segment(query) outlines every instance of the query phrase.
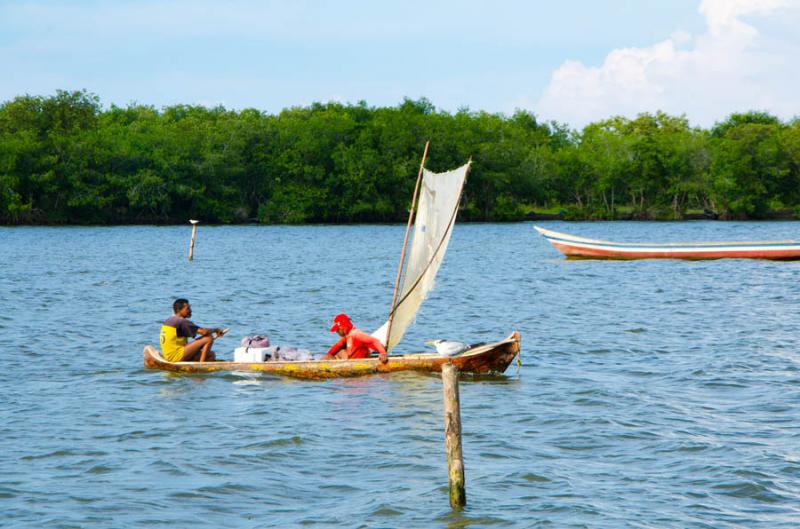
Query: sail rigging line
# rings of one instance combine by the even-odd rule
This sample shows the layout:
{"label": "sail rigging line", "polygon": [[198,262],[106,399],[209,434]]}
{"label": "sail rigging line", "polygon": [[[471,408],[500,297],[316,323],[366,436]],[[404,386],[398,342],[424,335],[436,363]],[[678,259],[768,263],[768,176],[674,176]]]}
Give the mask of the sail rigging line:
{"label": "sail rigging line", "polygon": [[415,186],[414,192],[412,196],[412,202],[403,242],[393,295],[390,307],[391,307],[388,320],[388,325],[386,337],[386,343],[388,348],[396,308],[401,302],[397,304],[397,297],[401,278],[405,262],[405,255],[407,247],[410,230],[415,211],[415,208],[422,178],[430,141],[428,140],[425,145]]}
{"label": "sail rigging line", "polygon": [[[415,289],[425,276],[428,270],[435,260],[443,244],[447,239],[449,234],[452,230],[453,225],[459,209],[459,205],[457,204],[451,216],[448,227],[440,240],[438,245],[422,272],[418,276],[416,280],[408,290],[404,296],[400,299],[392,310],[389,316],[393,316],[395,312],[409,296],[413,293]],[[388,342],[389,335],[387,332],[387,344]]]}
{"label": "sail rigging line", "polygon": [[[416,281],[412,285],[407,291],[405,295],[397,302],[390,313],[390,317],[393,317],[394,313],[413,292],[422,280],[430,267],[436,259],[444,243],[448,239],[453,227],[460,205],[460,197],[463,190],[463,181],[459,193],[459,200],[457,201],[448,223],[448,227],[444,232],[437,246],[425,267],[417,277]],[[472,161],[470,157],[468,163],[467,174]],[[389,342],[390,333],[387,333],[387,345]]]}

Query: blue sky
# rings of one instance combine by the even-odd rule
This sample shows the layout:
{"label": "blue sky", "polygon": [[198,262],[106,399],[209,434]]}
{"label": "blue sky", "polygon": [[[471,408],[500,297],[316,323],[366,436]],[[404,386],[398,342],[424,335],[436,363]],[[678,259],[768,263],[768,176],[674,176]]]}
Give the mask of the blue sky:
{"label": "blue sky", "polygon": [[557,120],[575,127],[614,115],[634,116],[637,112],[662,110],[687,116],[693,124],[707,126],[735,111],[767,110],[787,120],[799,114],[800,0],[630,0],[492,1],[235,1],[64,1],[60,2],[0,0],[0,101],[23,94],[50,95],[57,89],[86,89],[98,95],[104,105],[136,102],[160,107],[180,103],[226,106],[237,109],[251,107],[270,112],[318,101],[366,102],[371,106],[397,105],[405,97],[426,97],[438,107],[451,112],[463,108],[511,114],[516,108],[532,111],[542,120]]}

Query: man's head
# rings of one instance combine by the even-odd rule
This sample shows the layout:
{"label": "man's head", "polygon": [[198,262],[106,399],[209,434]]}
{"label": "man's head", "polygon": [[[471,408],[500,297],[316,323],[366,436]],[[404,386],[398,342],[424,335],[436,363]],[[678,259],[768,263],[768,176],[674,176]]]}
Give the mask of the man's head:
{"label": "man's head", "polygon": [[347,315],[342,313],[334,317],[333,323],[330,329],[330,332],[335,332],[341,336],[347,335],[352,329],[353,325],[350,319]]}
{"label": "man's head", "polygon": [[173,304],[173,308],[174,314],[182,317],[187,318],[192,315],[191,308],[188,299],[180,298],[175,300]]}

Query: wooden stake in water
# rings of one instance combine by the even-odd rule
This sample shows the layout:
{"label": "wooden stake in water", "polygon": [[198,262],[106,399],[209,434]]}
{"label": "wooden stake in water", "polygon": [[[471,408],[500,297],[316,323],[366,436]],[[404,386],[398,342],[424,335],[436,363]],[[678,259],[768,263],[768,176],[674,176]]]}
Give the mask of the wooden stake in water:
{"label": "wooden stake in water", "polygon": [[448,465],[450,505],[454,509],[462,509],[466,504],[465,478],[462,448],[460,405],[458,382],[458,369],[450,363],[442,365],[442,374],[444,401],[445,439],[445,447]]}
{"label": "wooden stake in water", "polygon": [[189,261],[193,261],[193,252],[195,243],[196,235],[196,227],[200,220],[188,220],[192,225],[192,231],[189,252],[189,258],[188,256]]}

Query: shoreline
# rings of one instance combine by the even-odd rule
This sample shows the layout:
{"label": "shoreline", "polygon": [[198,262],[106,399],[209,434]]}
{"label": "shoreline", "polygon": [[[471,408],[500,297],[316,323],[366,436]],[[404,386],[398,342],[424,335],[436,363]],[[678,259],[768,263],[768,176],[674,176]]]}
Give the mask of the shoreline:
{"label": "shoreline", "polygon": [[[460,224],[514,224],[530,222],[556,222],[577,223],[606,222],[631,222],[682,223],[704,221],[710,221],[722,223],[737,222],[765,222],[800,221],[799,217],[795,215],[777,215],[758,218],[717,218],[700,215],[688,215],[681,219],[669,218],[644,218],[629,216],[613,218],[592,217],[582,218],[567,218],[563,216],[547,214],[529,214],[525,218],[509,220],[456,220]],[[405,221],[384,222],[374,221],[326,223],[322,222],[298,223],[262,223],[254,220],[249,221],[221,223],[217,222],[202,222],[202,226],[211,227],[240,226],[287,227],[330,226],[348,226],[371,225],[381,226],[404,225]],[[0,228],[60,227],[64,228],[79,227],[123,227],[144,226],[161,227],[188,226],[188,222],[152,222],[145,221],[141,222],[99,223],[34,223],[0,224]]]}

